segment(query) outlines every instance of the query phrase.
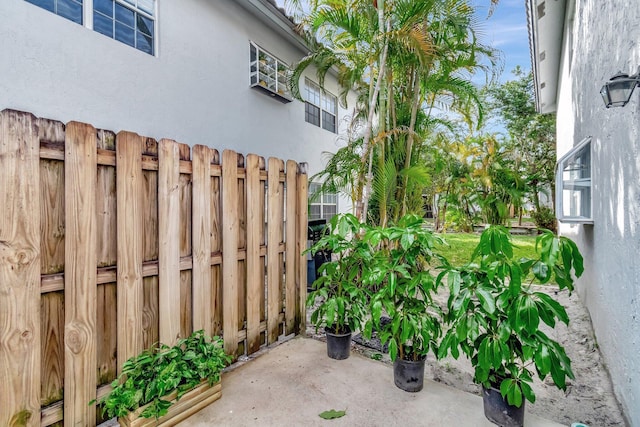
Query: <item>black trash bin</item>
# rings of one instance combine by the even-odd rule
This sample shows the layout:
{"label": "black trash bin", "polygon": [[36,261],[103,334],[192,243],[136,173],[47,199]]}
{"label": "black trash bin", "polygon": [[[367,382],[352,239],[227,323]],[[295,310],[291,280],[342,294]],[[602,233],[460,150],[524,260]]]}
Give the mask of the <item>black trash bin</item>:
{"label": "black trash bin", "polygon": [[[318,271],[321,265],[326,262],[331,260],[331,251],[327,250],[319,251],[313,255],[312,259],[308,260],[312,268],[308,269],[308,285],[307,283],[308,290],[311,290],[311,285],[318,276],[319,275]],[[317,219],[308,221],[308,239],[310,244],[312,245],[318,242],[327,231],[327,223],[326,219]]]}

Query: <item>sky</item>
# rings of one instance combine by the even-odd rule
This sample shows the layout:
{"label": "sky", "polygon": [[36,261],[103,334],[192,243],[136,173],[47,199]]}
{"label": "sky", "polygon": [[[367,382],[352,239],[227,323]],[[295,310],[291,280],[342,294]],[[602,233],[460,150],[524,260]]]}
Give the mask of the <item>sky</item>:
{"label": "sky", "polygon": [[[474,0],[478,10],[478,16],[481,29],[481,36],[484,43],[502,51],[502,59],[504,66],[504,70],[500,79],[502,81],[510,80],[512,76],[511,71],[519,64],[525,71],[531,69],[525,7],[525,0],[500,0],[491,17],[487,18],[490,0]],[[285,0],[275,0],[282,7]]]}

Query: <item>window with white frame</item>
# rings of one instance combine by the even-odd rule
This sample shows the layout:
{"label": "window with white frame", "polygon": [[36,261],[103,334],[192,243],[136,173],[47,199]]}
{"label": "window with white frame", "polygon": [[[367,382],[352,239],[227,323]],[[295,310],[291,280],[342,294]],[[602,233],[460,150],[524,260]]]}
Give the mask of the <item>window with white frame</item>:
{"label": "window with white frame", "polygon": [[556,172],[556,207],[558,220],[562,222],[575,223],[593,223],[592,212],[592,174],[591,137],[584,139],[570,151],[558,160]]}
{"label": "window with white frame", "polygon": [[155,7],[154,0],[93,0],[93,29],[98,32],[149,54],[154,54],[154,11]]}
{"label": "window with white frame", "polygon": [[324,192],[321,191],[321,184],[317,183],[309,183],[309,220],[318,219],[325,219],[328,221],[338,213],[337,204],[338,199],[337,194]]}
{"label": "window with white frame", "polygon": [[26,1],[74,22],[83,25],[83,0],[26,0]]}
{"label": "window with white frame", "polygon": [[250,75],[251,87],[258,89],[284,103],[292,102],[292,99],[289,90],[287,81],[289,73],[289,68],[287,64],[264,50],[251,41],[250,46]]}
{"label": "window with white frame", "polygon": [[323,90],[319,86],[308,79],[305,79],[305,121],[319,127],[337,134],[337,97]]}
{"label": "window with white frame", "polygon": [[156,0],[25,0],[82,25],[104,35],[135,48],[143,52],[153,55],[155,51],[156,27],[155,16]]}

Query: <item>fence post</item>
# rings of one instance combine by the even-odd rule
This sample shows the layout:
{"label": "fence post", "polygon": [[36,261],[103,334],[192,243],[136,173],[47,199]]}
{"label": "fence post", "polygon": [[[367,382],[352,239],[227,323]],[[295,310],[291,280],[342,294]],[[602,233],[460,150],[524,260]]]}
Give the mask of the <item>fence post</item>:
{"label": "fence post", "polygon": [[19,425],[40,426],[40,381],[41,375],[40,342],[40,227],[39,176],[39,141],[33,115],[9,110],[0,112],[0,204],[2,211],[0,218],[0,306],[0,391],[0,425]]}
{"label": "fence post", "polygon": [[96,130],[91,125],[75,122],[66,124],[65,147],[65,284],[64,290],[65,318],[64,342],[65,346],[64,417],[65,425],[84,426],[96,426],[96,406],[87,404],[96,397],[97,380],[96,375],[97,358],[96,347],[96,301],[97,295],[96,272],[96,216],[97,152]]}

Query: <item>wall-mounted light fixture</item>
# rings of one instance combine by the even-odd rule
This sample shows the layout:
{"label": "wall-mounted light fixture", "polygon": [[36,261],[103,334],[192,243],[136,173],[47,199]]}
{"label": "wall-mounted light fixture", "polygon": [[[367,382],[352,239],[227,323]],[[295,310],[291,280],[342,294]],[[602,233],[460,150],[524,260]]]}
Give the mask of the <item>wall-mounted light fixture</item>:
{"label": "wall-mounted light fixture", "polygon": [[636,86],[640,84],[640,66],[636,74],[630,75],[620,72],[611,77],[609,81],[604,84],[600,92],[606,107],[606,108],[615,107],[624,107],[629,101]]}

